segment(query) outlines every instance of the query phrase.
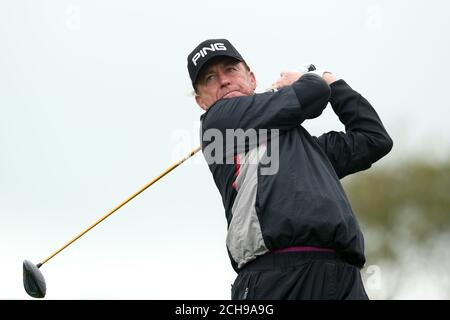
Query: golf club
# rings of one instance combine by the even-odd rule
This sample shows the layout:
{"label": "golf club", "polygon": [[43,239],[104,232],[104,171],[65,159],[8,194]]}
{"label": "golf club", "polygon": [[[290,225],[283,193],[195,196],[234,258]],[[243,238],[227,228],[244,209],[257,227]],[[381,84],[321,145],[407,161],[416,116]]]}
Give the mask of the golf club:
{"label": "golf club", "polygon": [[23,282],[25,290],[31,297],[38,298],[43,298],[46,294],[46,282],[39,268],[59,253],[107,218],[115,212],[140,194],[149,187],[196,153],[200,150],[200,146],[191,151],[188,155],[183,158],[169,167],[158,176],[144,186],[114,208],[80,233],[44,260],[41,262],[35,265],[28,260],[24,260],[23,265]]}

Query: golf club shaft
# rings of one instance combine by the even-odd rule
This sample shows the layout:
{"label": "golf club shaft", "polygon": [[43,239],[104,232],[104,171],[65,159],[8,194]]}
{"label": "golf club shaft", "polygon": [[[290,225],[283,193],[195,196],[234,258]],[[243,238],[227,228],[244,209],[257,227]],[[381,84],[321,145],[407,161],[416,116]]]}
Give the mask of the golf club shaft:
{"label": "golf club shaft", "polygon": [[59,253],[81,237],[93,228],[111,215],[115,212],[133,199],[153,184],[163,177],[182,163],[191,157],[200,150],[200,146],[191,151],[188,155],[174,164],[168,168],[158,176],[144,186],[118,205],[113,209],[103,216],[76,236],[47,258],[37,265],[38,268],[47,262]]}

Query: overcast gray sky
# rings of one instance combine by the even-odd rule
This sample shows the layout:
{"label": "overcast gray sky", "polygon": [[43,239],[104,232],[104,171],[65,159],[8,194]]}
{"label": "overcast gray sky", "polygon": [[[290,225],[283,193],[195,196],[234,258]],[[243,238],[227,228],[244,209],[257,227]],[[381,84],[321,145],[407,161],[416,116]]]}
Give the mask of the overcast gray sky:
{"label": "overcast gray sky", "polygon": [[[228,38],[242,54],[256,74],[259,92],[275,81],[280,71],[308,63],[327,68],[343,78],[373,104],[394,140],[394,151],[374,166],[390,165],[412,158],[438,159],[448,157],[450,148],[449,105],[447,95],[449,84],[449,5],[447,1],[378,1],[374,0],[316,1],[175,1],[61,0],[1,0],[0,5],[0,219],[0,299],[24,299],[28,297],[22,287],[22,259],[39,262],[197,145],[199,118],[202,112],[189,94],[191,89],[186,66],[186,55],[200,42],[208,38]],[[234,275],[225,248],[226,224],[221,199],[200,153],[191,159],[42,267],[47,282],[49,299],[228,299]],[[313,134],[344,129],[329,107],[323,116],[304,124]],[[409,296],[420,297],[421,289]]]}

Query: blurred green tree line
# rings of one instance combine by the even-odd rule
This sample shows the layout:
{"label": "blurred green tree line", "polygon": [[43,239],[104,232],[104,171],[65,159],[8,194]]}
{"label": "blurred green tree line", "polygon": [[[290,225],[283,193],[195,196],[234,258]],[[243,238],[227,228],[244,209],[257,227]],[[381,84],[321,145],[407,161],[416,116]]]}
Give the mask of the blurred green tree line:
{"label": "blurred green tree line", "polygon": [[[450,160],[436,164],[420,162],[403,163],[394,167],[376,167],[344,179],[343,183],[354,210],[363,228],[369,228],[377,230],[387,235],[397,232],[402,228],[407,228],[408,234],[413,242],[419,243],[423,242],[439,233],[450,232]],[[382,257],[395,258],[391,243],[392,237],[386,236],[381,239],[381,244],[377,245],[377,249],[373,250],[370,243],[365,243],[373,257]]]}
{"label": "blurred green tree line", "polygon": [[[450,159],[436,163],[422,161],[405,163],[400,163],[394,166],[375,166],[368,170],[349,176],[342,181],[354,211],[357,216],[364,234],[367,260],[366,267],[375,265],[382,274],[383,282],[373,293],[375,299],[450,299],[450,278],[446,275],[450,265],[450,252],[447,248],[450,241]],[[370,276],[368,267],[363,274],[366,278]]]}

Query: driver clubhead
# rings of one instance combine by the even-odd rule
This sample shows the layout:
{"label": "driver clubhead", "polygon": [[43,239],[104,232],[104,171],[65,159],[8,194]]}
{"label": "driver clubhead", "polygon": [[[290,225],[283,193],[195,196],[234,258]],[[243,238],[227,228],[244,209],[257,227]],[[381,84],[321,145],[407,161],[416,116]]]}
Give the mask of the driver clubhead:
{"label": "driver clubhead", "polygon": [[36,265],[31,262],[27,260],[23,260],[23,282],[25,291],[32,297],[37,298],[41,298],[45,297],[46,291],[46,285],[45,280],[41,272]]}

